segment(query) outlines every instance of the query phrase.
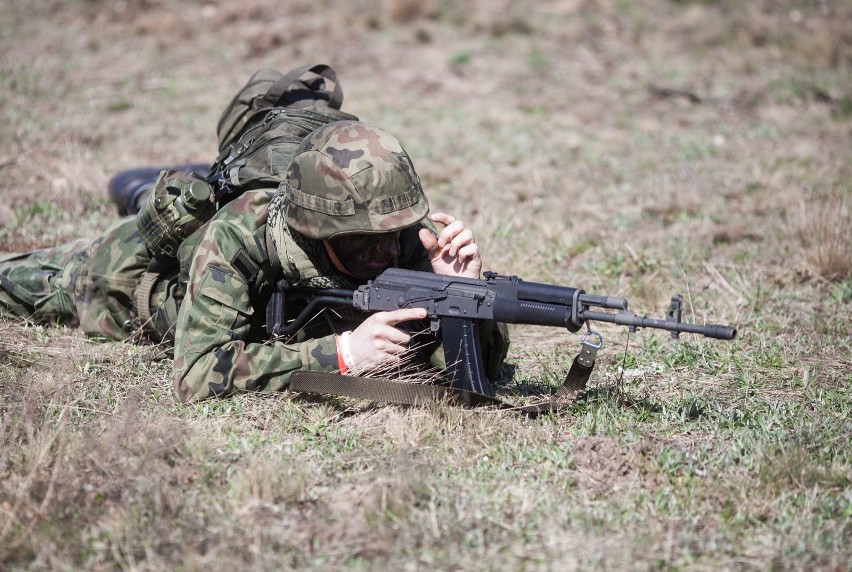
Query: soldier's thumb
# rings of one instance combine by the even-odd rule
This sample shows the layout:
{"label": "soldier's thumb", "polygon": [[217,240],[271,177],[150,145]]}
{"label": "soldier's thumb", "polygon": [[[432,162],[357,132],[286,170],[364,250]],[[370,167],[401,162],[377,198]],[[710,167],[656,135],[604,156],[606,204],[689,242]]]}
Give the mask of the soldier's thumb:
{"label": "soldier's thumb", "polygon": [[419,236],[421,243],[430,255],[434,255],[439,249],[437,237],[433,233],[426,229],[420,229]]}

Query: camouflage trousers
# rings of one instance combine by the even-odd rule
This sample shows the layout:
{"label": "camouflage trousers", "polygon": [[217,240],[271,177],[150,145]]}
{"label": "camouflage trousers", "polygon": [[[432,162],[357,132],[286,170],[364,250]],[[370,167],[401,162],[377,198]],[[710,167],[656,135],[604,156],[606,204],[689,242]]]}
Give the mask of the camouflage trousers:
{"label": "camouflage trousers", "polygon": [[22,254],[0,255],[0,316],[23,318],[37,322],[78,326],[88,334],[119,340],[143,333],[156,341],[173,338],[171,328],[175,321],[181,297],[176,269],[159,277],[151,288],[150,303],[152,318],[142,325],[137,307],[137,297],[151,260],[132,217],[118,222],[103,235],[93,240],[80,239],[57,247]]}

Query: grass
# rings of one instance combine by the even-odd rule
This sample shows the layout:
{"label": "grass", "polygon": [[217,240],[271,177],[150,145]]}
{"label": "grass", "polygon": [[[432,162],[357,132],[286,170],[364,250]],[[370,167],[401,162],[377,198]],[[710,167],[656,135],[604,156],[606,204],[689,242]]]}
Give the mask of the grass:
{"label": "grass", "polygon": [[[146,362],[143,349],[117,344],[101,348],[59,330],[16,329],[46,348],[72,344],[59,360],[72,362],[66,387],[49,384],[43,368],[28,366],[28,400],[6,394],[3,450],[4,498],[12,504],[4,528],[6,558],[55,566],[109,562],[119,568],[158,569],[175,565],[228,567],[243,561],[261,567],[375,566],[401,560],[444,567],[475,567],[483,557],[497,567],[516,567],[523,562],[581,567],[627,567],[632,560],[676,566],[735,564],[737,553],[752,562],[773,561],[822,566],[838,565],[849,524],[849,382],[832,388],[786,387],[766,380],[790,367],[771,346],[735,371],[715,371],[741,351],[709,342],[686,342],[671,356],[655,337],[633,346],[631,363],[643,367],[663,359],[653,372],[631,372],[619,396],[610,392],[617,364],[603,365],[598,384],[568,413],[527,421],[509,416],[439,407],[423,410],[351,405],[336,401],[306,403],[282,397],[245,397],[190,406],[175,404],[168,395],[168,366]],[[692,383],[683,371],[694,371],[704,362],[707,379]],[[760,369],[764,392],[741,373]],[[68,538],[70,521],[89,523]],[[20,360],[41,349],[16,350]],[[55,543],[62,529],[66,550]],[[553,359],[568,357],[560,349]]]}
{"label": "grass", "polygon": [[[850,303],[849,192],[850,9],[847,2],[752,2],[747,9],[727,0],[517,3],[495,10],[493,3],[410,2],[346,4],[295,2],[285,11],[265,0],[240,4],[131,2],[33,3],[11,0],[0,33],[4,151],[0,151],[0,251],[19,251],[97,234],[115,219],[104,188],[111,173],[130,166],[208,160],[215,155],[214,125],[223,106],[254,69],[323,61],[336,67],[346,92],[344,108],[399,135],[414,160],[434,208],[461,215],[475,231],[489,270],[629,298],[632,311],[661,317],[673,293],[684,294],[686,320],[735,324],[741,334],[733,343],[639,332],[596,323],[605,340],[589,389],[565,411],[536,418],[435,405],[413,410],[341,399],[245,396],[190,405],[176,403],[171,392],[171,364],[151,346],[88,340],[72,329],[0,320],[0,563],[3,570],[398,569],[598,569],[849,570],[852,543]],[[560,383],[580,345],[576,335],[544,328],[516,327],[500,396],[522,402],[547,394]]]}
{"label": "grass", "polygon": [[849,247],[852,242],[852,231],[846,223],[851,219],[849,193],[836,192],[814,205],[802,205],[798,231],[804,248],[807,261],[820,276],[830,281],[844,280],[852,277],[852,254]]}

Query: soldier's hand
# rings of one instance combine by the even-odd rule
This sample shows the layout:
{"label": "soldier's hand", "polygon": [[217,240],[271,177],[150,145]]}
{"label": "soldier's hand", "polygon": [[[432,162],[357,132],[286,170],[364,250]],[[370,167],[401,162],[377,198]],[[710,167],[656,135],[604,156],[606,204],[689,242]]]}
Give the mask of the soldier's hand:
{"label": "soldier's hand", "polygon": [[420,230],[419,235],[421,242],[428,252],[433,269],[438,274],[476,278],[480,278],[482,263],[478,246],[470,229],[466,228],[463,222],[448,214],[437,212],[430,215],[432,221],[445,225],[436,238],[432,233],[425,229]]}
{"label": "soldier's hand", "polygon": [[387,312],[378,312],[371,315],[350,334],[348,342],[351,355],[352,367],[359,370],[377,366],[392,365],[399,362],[401,354],[405,351],[410,340],[410,335],[395,325],[407,321],[424,319],[428,313],[422,308],[407,308]]}

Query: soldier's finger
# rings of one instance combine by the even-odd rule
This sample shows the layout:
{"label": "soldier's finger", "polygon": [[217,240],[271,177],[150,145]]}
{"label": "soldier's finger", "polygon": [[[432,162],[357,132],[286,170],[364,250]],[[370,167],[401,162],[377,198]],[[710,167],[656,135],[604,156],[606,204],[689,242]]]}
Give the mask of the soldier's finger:
{"label": "soldier's finger", "polygon": [[397,356],[400,354],[405,352],[407,348],[407,344],[400,344],[396,343],[386,342],[383,346],[381,350],[384,354],[392,356]]}
{"label": "soldier's finger", "polygon": [[441,212],[435,212],[430,215],[430,219],[435,222],[445,225],[449,225],[457,219],[451,215]]}
{"label": "soldier's finger", "polygon": [[453,237],[450,243],[450,256],[456,256],[460,249],[470,244],[475,243],[472,230],[466,228]]}
{"label": "soldier's finger", "polygon": [[402,322],[423,319],[426,317],[427,313],[424,308],[404,308],[402,309],[378,313],[382,314],[381,318],[384,323],[393,326]]}
{"label": "soldier's finger", "polygon": [[474,260],[479,257],[479,248],[477,244],[473,243],[460,248],[458,254],[457,258],[461,261],[465,262],[469,261]]}
{"label": "soldier's finger", "polygon": [[384,341],[388,342],[388,343],[402,347],[407,346],[410,341],[411,337],[407,332],[401,329],[389,325],[381,331]]}
{"label": "soldier's finger", "polygon": [[440,233],[438,239],[438,244],[443,248],[452,242],[455,237],[465,230],[465,227],[462,221],[456,220],[443,228]]}

